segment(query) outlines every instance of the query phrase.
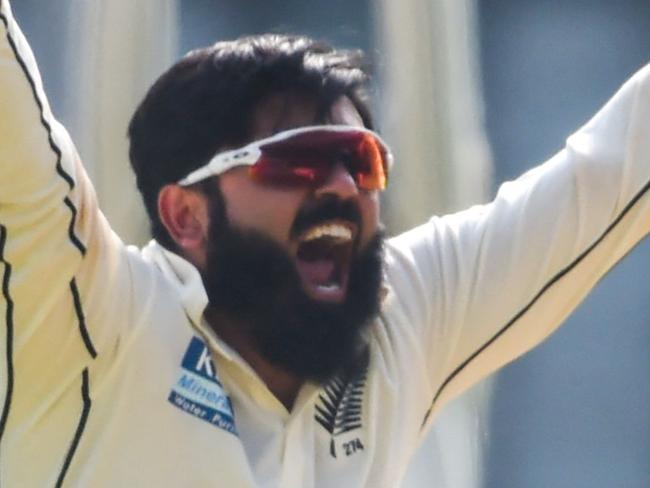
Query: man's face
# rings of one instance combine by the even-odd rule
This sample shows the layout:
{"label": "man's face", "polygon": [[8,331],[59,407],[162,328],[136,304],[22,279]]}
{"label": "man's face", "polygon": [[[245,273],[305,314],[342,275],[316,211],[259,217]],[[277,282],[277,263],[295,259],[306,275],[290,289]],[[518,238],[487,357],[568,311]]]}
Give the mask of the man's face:
{"label": "man's face", "polygon": [[[223,200],[210,210],[210,225],[203,276],[212,309],[238,323],[239,330],[268,361],[302,378],[322,381],[352,364],[359,351],[361,332],[378,313],[382,273],[377,191],[360,191],[350,175],[342,165],[335,167],[327,180],[318,187],[284,188],[266,185],[251,179],[245,168],[236,168],[220,175],[218,183]],[[359,115],[347,98],[339,99],[325,116],[319,116],[314,102],[297,96],[277,95],[261,103],[254,115],[253,138],[260,139],[289,128],[326,123],[363,126]]]}
{"label": "man's face", "polygon": [[[305,292],[317,301],[342,302],[346,297],[351,257],[355,251],[365,247],[376,233],[379,225],[379,208],[377,191],[361,191],[343,165],[338,165],[325,183],[315,188],[281,188],[264,184],[250,178],[247,168],[237,168],[220,175],[220,187],[225,199],[228,219],[231,224],[243,230],[255,230],[272,239],[284,249],[293,260],[300,275]],[[310,98],[284,94],[269,97],[259,105],[253,116],[252,140],[262,139],[283,130],[315,124],[340,124],[364,127],[362,121],[350,100],[345,96],[335,102],[326,115],[318,114],[316,102]],[[358,212],[358,219],[340,218],[323,219],[310,225],[303,225],[300,216],[327,199],[343,202]]]}

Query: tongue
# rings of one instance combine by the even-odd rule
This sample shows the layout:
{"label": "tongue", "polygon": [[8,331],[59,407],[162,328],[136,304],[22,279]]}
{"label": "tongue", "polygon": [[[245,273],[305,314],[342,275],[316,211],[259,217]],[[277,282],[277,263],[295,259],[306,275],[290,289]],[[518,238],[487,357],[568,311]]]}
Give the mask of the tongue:
{"label": "tongue", "polygon": [[335,265],[334,260],[328,259],[321,259],[313,261],[298,260],[297,267],[303,281],[306,284],[314,286],[323,285],[330,283],[334,270]]}

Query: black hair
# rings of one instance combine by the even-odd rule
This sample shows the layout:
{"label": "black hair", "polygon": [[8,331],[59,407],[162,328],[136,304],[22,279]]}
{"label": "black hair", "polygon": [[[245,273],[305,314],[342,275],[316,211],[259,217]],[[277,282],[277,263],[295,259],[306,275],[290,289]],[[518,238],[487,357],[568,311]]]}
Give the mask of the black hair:
{"label": "black hair", "polygon": [[150,219],[152,235],[164,246],[175,251],[176,246],[158,217],[157,203],[158,193],[164,185],[175,182],[207,162],[220,148],[240,146],[249,141],[253,112],[260,102],[274,93],[285,92],[305,93],[314,98],[322,109],[327,109],[343,94],[350,99],[368,128],[373,127],[365,90],[369,77],[362,51],[337,50],[327,44],[302,36],[267,34],[242,38],[189,52],[154,83],[137,109],[129,125],[130,160],[136,176],[136,181]]}

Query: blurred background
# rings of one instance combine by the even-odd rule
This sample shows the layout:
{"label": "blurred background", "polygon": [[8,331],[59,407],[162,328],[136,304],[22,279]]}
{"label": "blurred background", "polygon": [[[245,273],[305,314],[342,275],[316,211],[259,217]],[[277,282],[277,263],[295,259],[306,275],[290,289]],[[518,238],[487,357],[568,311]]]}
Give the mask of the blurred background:
{"label": "blurred background", "polygon": [[[449,212],[491,199],[499,183],[548,158],[563,146],[565,137],[582,125],[634,71],[650,60],[650,3],[646,0],[208,0],[13,0],[13,9],[35,51],[55,115],[68,127],[95,183],[101,204],[117,231],[127,241],[143,244],[148,238],[148,229],[128,166],[126,128],[130,115],[152,81],[183,52],[222,39],[269,31],[308,34],[339,46],[364,49],[375,66],[374,100],[379,128],[395,150],[397,163],[384,203],[385,221],[393,234],[425,220],[429,215]],[[566,325],[547,342],[446,408],[414,461],[404,486],[447,488],[613,488],[650,488],[650,241],[646,240],[606,277]]]}

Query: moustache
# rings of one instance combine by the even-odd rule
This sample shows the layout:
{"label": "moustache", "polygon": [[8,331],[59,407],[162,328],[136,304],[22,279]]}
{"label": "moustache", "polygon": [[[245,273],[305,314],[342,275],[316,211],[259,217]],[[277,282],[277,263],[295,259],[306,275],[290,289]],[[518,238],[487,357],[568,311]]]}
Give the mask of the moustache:
{"label": "moustache", "polygon": [[324,221],[340,219],[354,223],[360,230],[362,222],[360,210],[356,202],[349,200],[342,200],[337,197],[332,195],[328,195],[304,205],[299,211],[292,226],[291,234],[294,238],[307,229]]}

